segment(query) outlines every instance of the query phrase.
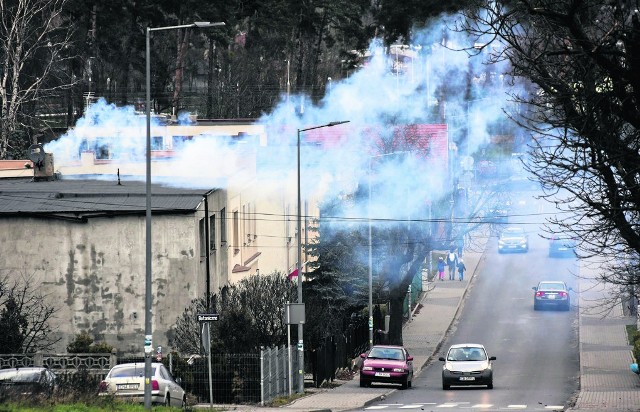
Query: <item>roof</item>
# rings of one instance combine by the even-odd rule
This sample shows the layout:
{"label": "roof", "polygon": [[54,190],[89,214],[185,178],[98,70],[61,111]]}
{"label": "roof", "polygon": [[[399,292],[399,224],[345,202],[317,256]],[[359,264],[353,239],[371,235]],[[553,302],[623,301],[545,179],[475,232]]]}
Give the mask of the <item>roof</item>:
{"label": "roof", "polygon": [[[142,181],[132,181],[77,179],[45,181],[35,181],[29,177],[20,179],[0,179],[0,218],[12,216],[32,216],[53,218],[58,217],[81,219],[92,217],[123,215],[146,215],[146,183]],[[213,189],[187,189],[155,185],[151,186],[151,205],[153,214],[185,214],[194,212],[202,201],[203,197]]]}

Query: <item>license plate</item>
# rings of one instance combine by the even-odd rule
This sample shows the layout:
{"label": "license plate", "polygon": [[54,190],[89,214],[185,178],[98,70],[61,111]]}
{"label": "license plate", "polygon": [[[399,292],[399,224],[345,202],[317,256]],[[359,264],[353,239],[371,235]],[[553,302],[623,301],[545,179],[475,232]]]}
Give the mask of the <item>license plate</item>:
{"label": "license plate", "polygon": [[117,386],[117,390],[137,390],[139,385],[134,383],[130,383],[132,384],[118,384]]}
{"label": "license plate", "polygon": [[548,298],[553,300],[554,299],[556,298],[556,295],[548,295]]}
{"label": "license plate", "polygon": [[462,381],[474,381],[475,379],[475,377],[469,376],[463,376],[459,378],[461,382]]}
{"label": "license plate", "polygon": [[386,372],[376,372],[375,375],[377,377],[390,377],[390,373]]}

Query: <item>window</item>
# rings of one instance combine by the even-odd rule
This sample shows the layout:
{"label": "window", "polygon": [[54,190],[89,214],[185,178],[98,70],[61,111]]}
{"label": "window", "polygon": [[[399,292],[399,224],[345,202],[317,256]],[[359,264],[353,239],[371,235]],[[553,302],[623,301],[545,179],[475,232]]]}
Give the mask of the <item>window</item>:
{"label": "window", "polygon": [[214,214],[209,217],[209,242],[210,250],[216,250],[216,223],[215,218],[216,218],[215,214]]}
{"label": "window", "polygon": [[206,239],[205,234],[206,236],[205,225],[205,220],[200,218],[199,223],[199,231],[200,257],[202,258],[204,257],[207,250],[206,247]]}
{"label": "window", "polygon": [[233,212],[233,236],[234,254],[235,254],[239,253],[240,249],[239,234],[240,227],[239,226],[240,222],[239,221],[239,213],[237,210]]}
{"label": "window", "polygon": [[222,207],[220,214],[220,221],[221,219],[220,228],[221,244],[225,244],[227,242],[226,229],[226,209]]}
{"label": "window", "polygon": [[163,150],[164,148],[163,141],[163,137],[161,136],[155,136],[151,137],[151,150]]}

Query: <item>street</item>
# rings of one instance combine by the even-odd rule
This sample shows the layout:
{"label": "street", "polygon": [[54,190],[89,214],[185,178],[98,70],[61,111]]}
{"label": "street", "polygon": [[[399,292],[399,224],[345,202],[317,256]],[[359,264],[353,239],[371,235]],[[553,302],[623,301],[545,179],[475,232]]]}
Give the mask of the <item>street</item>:
{"label": "street", "polygon": [[[485,260],[480,263],[466,297],[458,320],[447,337],[438,356],[443,356],[449,345],[456,343],[483,343],[490,355],[498,357],[494,364],[494,390],[483,387],[457,387],[444,391],[441,382],[442,363],[435,358],[414,382],[413,389],[395,392],[383,400],[370,405],[364,409],[404,410],[421,405],[423,409],[445,407],[449,410],[476,408],[484,410],[562,410],[578,389],[579,361],[577,330],[577,280],[574,275],[577,271],[576,258],[548,258],[548,241],[538,235],[544,206],[548,208],[550,204],[535,203],[526,208],[521,216],[510,219],[510,224],[521,224],[529,234],[529,252],[497,254],[497,238],[489,239]],[[563,280],[575,290],[571,292],[572,306],[570,311],[549,310],[533,311],[533,288],[541,280]],[[446,281],[435,285],[440,288],[453,285]]]}

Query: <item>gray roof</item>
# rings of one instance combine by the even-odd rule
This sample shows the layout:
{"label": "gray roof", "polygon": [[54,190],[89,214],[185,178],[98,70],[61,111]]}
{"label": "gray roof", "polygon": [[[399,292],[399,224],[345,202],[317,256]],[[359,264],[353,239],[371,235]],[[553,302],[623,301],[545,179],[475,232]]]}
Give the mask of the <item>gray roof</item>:
{"label": "gray roof", "polygon": [[[16,216],[69,217],[81,218],[130,214],[142,215],[146,214],[146,183],[142,181],[126,181],[110,180],[68,179],[48,181],[35,181],[29,179],[0,179],[0,217]],[[151,205],[153,214],[178,214],[193,213],[202,201],[204,196],[214,189],[184,189],[153,184],[151,191]]]}

